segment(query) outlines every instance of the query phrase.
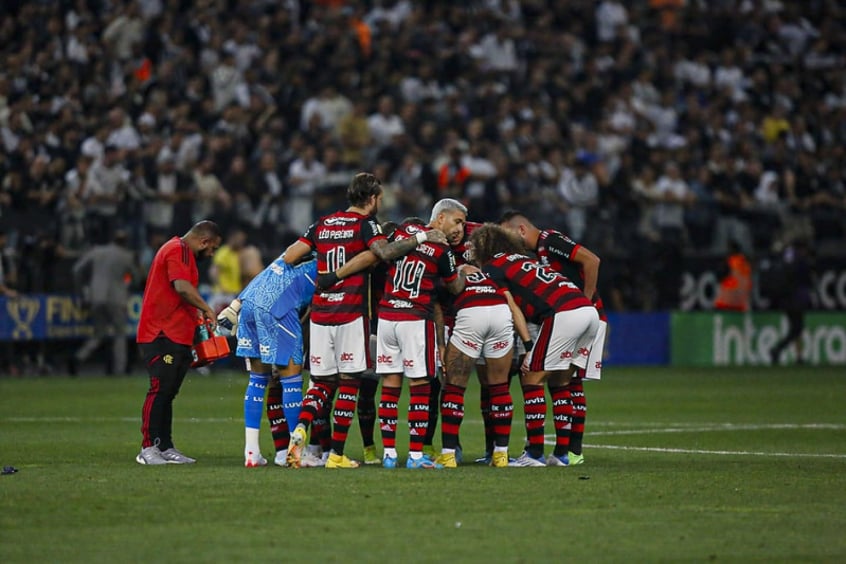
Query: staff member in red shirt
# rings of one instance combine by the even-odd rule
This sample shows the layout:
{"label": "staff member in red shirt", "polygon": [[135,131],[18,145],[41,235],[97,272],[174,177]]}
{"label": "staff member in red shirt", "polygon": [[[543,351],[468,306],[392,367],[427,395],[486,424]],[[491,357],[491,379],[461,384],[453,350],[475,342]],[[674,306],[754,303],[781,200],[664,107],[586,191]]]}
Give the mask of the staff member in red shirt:
{"label": "staff member in red shirt", "polygon": [[135,460],[140,464],[154,465],[195,463],[195,459],[186,456],[174,447],[172,439],[172,405],[192,361],[191,348],[199,310],[206,321],[215,324],[216,314],[197,291],[199,276],[196,260],[211,257],[221,244],[221,235],[218,225],[210,221],[199,221],[184,236],[171,238],[158,251],[151,265],[144,293],[137,335],[140,351],[150,377],[150,386],[142,409],[142,448]]}

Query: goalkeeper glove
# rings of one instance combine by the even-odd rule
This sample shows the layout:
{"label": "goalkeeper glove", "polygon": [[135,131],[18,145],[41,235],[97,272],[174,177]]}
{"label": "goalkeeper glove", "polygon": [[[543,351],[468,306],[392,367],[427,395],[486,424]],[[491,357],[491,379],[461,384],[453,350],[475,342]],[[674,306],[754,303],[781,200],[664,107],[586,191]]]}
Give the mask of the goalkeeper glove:
{"label": "goalkeeper glove", "polygon": [[235,300],[218,314],[217,322],[220,327],[229,330],[231,334],[236,330],[238,323],[238,314],[240,310],[240,302]]}

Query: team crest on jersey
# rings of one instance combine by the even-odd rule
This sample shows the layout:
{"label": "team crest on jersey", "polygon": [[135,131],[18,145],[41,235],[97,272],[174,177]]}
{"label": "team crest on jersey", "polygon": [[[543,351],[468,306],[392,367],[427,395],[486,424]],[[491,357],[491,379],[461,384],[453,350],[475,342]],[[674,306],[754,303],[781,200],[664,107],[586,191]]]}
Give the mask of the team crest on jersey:
{"label": "team crest on jersey", "polygon": [[164,363],[169,365],[173,364],[174,360],[173,356],[169,354],[167,354],[162,357],[162,359]]}

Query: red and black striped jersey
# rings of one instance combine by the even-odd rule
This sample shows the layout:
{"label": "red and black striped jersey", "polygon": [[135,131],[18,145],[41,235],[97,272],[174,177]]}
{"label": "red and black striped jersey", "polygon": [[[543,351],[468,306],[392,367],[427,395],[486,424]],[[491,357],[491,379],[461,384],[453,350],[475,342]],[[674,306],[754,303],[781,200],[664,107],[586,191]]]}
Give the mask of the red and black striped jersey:
{"label": "red and black striped jersey", "polygon": [[[457,275],[455,256],[448,246],[426,242],[417,246],[415,250],[392,263],[389,268],[383,295],[379,305],[379,318],[391,321],[402,321],[433,318],[436,281],[440,279],[449,284]],[[394,241],[416,236],[419,231],[430,231],[429,227],[410,224],[399,226],[393,236]]]}
{"label": "red and black striped jersey", "polygon": [[498,305],[507,304],[507,299],[505,296],[505,290],[501,288],[488,276],[482,272],[467,275],[464,290],[454,299],[454,308],[456,312],[466,308]]}
{"label": "red and black striped jersey", "polygon": [[[584,274],[582,266],[573,259],[581,245],[566,235],[554,230],[541,230],[538,238],[537,255],[541,263],[564,275],[577,285],[580,290],[584,290]],[[592,298],[601,318],[606,319],[602,301],[598,291]]]}
{"label": "red and black striped jersey", "polygon": [[[472,222],[465,222],[464,235],[460,243],[452,247],[452,250],[455,255],[457,265],[466,264],[470,262],[470,248],[468,244],[470,236],[475,229],[482,226],[482,223]],[[454,327],[455,315],[457,310],[455,302],[456,296],[452,295],[443,285],[439,285],[437,290],[438,296],[437,300],[443,309],[444,322],[447,327]]]}
{"label": "red and black striped jersey", "polygon": [[541,230],[538,239],[537,251],[538,259],[542,264],[564,275],[577,285],[580,289],[584,289],[584,275],[580,264],[575,262],[573,258],[580,246],[568,236],[554,230]]}
{"label": "red and black striped jersey", "polygon": [[470,237],[473,231],[482,226],[482,223],[472,222],[466,222],[464,228],[464,236],[459,244],[451,248],[456,257],[456,261],[458,265],[469,263],[471,258],[469,245],[468,245]]}
{"label": "red and black striped jersey", "polygon": [[529,321],[539,323],[558,312],[570,310],[592,305],[589,299],[580,291],[576,285],[564,276],[528,256],[516,253],[512,254],[498,253],[482,269],[497,284],[509,290]]}
{"label": "red and black striped jersey", "polygon": [[[316,251],[318,272],[329,272],[337,270],[355,256],[369,248],[375,241],[385,238],[375,218],[348,211],[341,211],[322,217],[308,228],[306,232],[299,240]],[[318,324],[335,325],[345,324],[367,315],[368,273],[364,271],[349,276],[323,292],[316,292],[312,301],[311,319]]]}

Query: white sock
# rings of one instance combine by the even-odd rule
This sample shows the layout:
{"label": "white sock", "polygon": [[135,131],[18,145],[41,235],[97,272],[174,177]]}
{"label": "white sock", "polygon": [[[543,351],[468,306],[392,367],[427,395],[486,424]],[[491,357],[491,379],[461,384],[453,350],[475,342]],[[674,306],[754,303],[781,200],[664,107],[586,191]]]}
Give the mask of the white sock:
{"label": "white sock", "polygon": [[386,448],[385,447],[383,456],[386,457],[397,458],[397,453],[396,448]]}
{"label": "white sock", "polygon": [[503,447],[498,446],[494,446],[494,452],[503,452],[507,453],[508,449],[508,447],[506,446],[501,446]]}
{"label": "white sock", "polygon": [[409,457],[413,460],[418,460],[422,458],[424,454],[420,451],[412,451],[409,453]]}
{"label": "white sock", "polygon": [[456,449],[442,448],[442,454],[454,454],[456,451]]}
{"label": "white sock", "polygon": [[260,454],[259,437],[259,429],[255,429],[247,427],[245,429],[245,456],[249,456],[256,459]]}

